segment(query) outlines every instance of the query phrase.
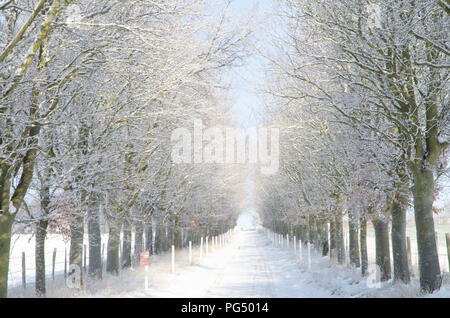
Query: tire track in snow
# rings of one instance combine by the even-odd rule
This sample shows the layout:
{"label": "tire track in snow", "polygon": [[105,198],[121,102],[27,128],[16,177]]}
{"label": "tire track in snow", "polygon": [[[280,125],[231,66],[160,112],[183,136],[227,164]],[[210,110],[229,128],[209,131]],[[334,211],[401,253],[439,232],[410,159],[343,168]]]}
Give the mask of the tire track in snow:
{"label": "tire track in snow", "polygon": [[267,297],[274,298],[276,297],[276,292],[275,294],[274,287],[273,274],[270,265],[269,261],[268,261],[266,253],[263,247],[259,246],[258,247],[259,252],[262,257],[263,265],[262,265],[265,284],[265,292],[267,295]]}
{"label": "tire track in snow", "polygon": [[233,263],[240,253],[240,246],[238,246],[232,257],[230,257],[224,262],[224,266],[222,268],[219,272],[217,276],[214,280],[209,288],[207,289],[205,297],[216,295],[217,295],[217,290],[219,290],[222,286],[225,275],[230,267],[230,264]]}

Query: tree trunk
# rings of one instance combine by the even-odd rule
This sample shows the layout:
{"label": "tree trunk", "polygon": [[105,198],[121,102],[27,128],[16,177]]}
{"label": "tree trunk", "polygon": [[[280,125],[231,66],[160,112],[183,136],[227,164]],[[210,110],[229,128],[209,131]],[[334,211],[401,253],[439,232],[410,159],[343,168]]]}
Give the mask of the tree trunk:
{"label": "tree trunk", "polygon": [[152,217],[151,230],[152,234],[151,241],[151,252],[156,254],[155,250],[156,246],[156,240],[157,228],[155,223]]}
{"label": "tree trunk", "polygon": [[117,276],[119,273],[119,260],[120,238],[120,234],[119,225],[110,222],[109,231],[109,235],[107,245],[107,258],[106,271],[111,274]]}
{"label": "tree trunk", "polygon": [[410,283],[410,274],[409,270],[407,249],[406,238],[406,209],[402,205],[402,204],[398,194],[393,202],[392,209],[392,225],[391,234],[393,254],[394,274],[394,281],[401,281],[405,283]]}
{"label": "tree trunk", "polygon": [[49,222],[47,218],[50,213],[49,209],[50,199],[50,194],[48,185],[45,184],[47,180],[45,178],[41,179],[40,202],[40,218],[37,223],[36,228],[35,255],[35,291],[37,297],[45,297],[46,291],[46,283],[45,260],[45,243]]}
{"label": "tree trunk", "polygon": [[367,241],[367,221],[364,217],[360,217],[360,242],[361,248],[360,246],[361,252],[361,272],[362,276],[366,276],[368,268],[368,262]]}
{"label": "tree trunk", "polygon": [[36,234],[35,249],[35,291],[37,297],[45,297],[46,293],[46,283],[45,260],[45,241],[47,233],[48,224],[48,220],[40,220],[37,224]]}
{"label": "tree trunk", "polygon": [[126,220],[123,225],[123,238],[122,247],[121,264],[121,268],[127,268],[131,267],[131,227],[130,223]]}
{"label": "tree trunk", "polygon": [[309,228],[307,224],[306,223],[306,219],[303,224],[300,225],[301,234],[301,238],[304,245],[305,244],[308,242],[309,232]]}
{"label": "tree trunk", "polygon": [[155,246],[155,253],[157,254],[161,254],[163,249],[163,233],[162,226],[158,224],[155,229],[155,238],[154,242]]}
{"label": "tree trunk", "polygon": [[360,253],[359,249],[358,228],[358,220],[355,216],[350,213],[349,218],[348,227],[349,225],[349,250],[350,264],[356,267],[360,267]]}
{"label": "tree trunk", "polygon": [[[70,245],[70,249],[69,264],[78,266],[80,275],[80,286],[84,285],[83,284],[83,270],[82,265],[83,243],[84,230],[83,221],[83,216],[74,216],[74,218],[70,225],[71,239]],[[73,273],[68,273],[69,278]]]}
{"label": "tree trunk", "polygon": [[[8,280],[9,262],[12,227],[14,216],[9,215],[8,211],[9,210],[5,208],[4,214],[0,214],[0,298],[7,298]],[[4,204],[9,204],[9,197],[6,201],[1,203],[3,208]]]}
{"label": "tree trunk", "polygon": [[325,219],[320,219],[318,222],[319,234],[319,238],[321,249],[322,256],[327,256],[329,251],[328,234],[328,224]]}
{"label": "tree trunk", "polygon": [[374,219],[373,223],[375,231],[376,251],[376,264],[380,270],[380,280],[383,281],[389,280],[391,277],[390,249],[389,244],[389,220]]}
{"label": "tree trunk", "polygon": [[310,215],[308,219],[309,219],[309,235],[308,240],[311,244],[315,244],[316,242],[316,226],[315,217],[312,215]]}
{"label": "tree trunk", "polygon": [[332,215],[329,220],[330,222],[330,230],[329,228],[330,234],[330,257],[334,258],[336,255],[336,228],[335,224],[336,224],[334,215]]}
{"label": "tree trunk", "polygon": [[89,277],[96,279],[102,279],[102,268],[101,245],[101,233],[99,221],[99,208],[97,199],[95,195],[92,195],[95,197],[91,203],[88,210],[88,230],[89,252],[89,265],[88,269]]}
{"label": "tree trunk", "polygon": [[152,255],[154,252],[152,247],[153,245],[153,235],[152,224],[147,224],[145,227],[145,250],[151,253]]}
{"label": "tree trunk", "polygon": [[168,227],[168,233],[169,243],[169,247],[170,249],[172,245],[176,246],[176,230],[175,225],[173,225]]}
{"label": "tree trunk", "polygon": [[133,263],[138,264],[139,264],[140,257],[140,253],[142,253],[144,249],[143,244],[143,225],[142,223],[138,221],[135,225],[135,248],[134,250],[135,256],[134,255],[135,262]]}
{"label": "tree trunk", "polygon": [[420,168],[414,171],[414,191],[413,189],[416,230],[419,259],[420,283],[422,291],[428,292],[432,292],[440,288],[441,284],[441,277],[439,260],[435,236],[435,231],[433,217],[432,206],[434,198],[434,177],[432,171]]}
{"label": "tree trunk", "polygon": [[340,264],[344,264],[345,262],[345,249],[344,245],[343,226],[343,217],[342,213],[339,209],[336,213],[335,218],[336,241],[336,250],[338,262]]}
{"label": "tree trunk", "polygon": [[167,252],[170,248],[170,240],[169,229],[167,225],[164,225],[163,233],[164,251],[165,252]]}

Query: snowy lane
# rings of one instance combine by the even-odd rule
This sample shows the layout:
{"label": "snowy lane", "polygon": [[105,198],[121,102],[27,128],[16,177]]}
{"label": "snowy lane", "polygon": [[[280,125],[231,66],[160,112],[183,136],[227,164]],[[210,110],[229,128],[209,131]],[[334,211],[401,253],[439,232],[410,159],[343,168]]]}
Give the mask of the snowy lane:
{"label": "snowy lane", "polygon": [[209,297],[229,297],[231,294],[234,297],[276,297],[274,290],[272,275],[272,270],[263,247],[264,242],[259,234],[255,232],[239,232],[234,243],[235,252],[225,261],[227,263],[219,274],[217,280],[208,292]]}
{"label": "snowy lane", "polygon": [[324,289],[314,287],[296,262],[293,250],[275,248],[263,233],[252,231],[236,231],[228,244],[224,247],[215,249],[210,246],[209,256],[204,252],[203,259],[199,259],[199,250],[194,251],[194,263],[191,267],[186,261],[186,251],[177,251],[176,256],[177,261],[175,274],[170,274],[170,258],[165,256],[156,256],[149,268],[149,288],[144,290],[144,272],[142,268],[122,272],[119,277],[106,276],[103,280],[88,288],[90,290],[80,293],[72,293],[66,289],[49,293],[49,297],[128,297],[195,298],[262,298],[285,297],[330,297],[330,292]]}
{"label": "snowy lane", "polygon": [[270,241],[261,233],[254,231],[242,231],[235,233],[230,243],[224,248],[214,252],[207,256],[196,265],[185,267],[179,271],[177,275],[168,281],[159,283],[155,282],[148,291],[128,294],[129,297],[200,297],[204,298],[213,297],[265,298],[284,297],[330,297],[330,291],[320,288],[316,288],[311,285],[304,273],[296,262],[293,250],[279,249],[272,246]]}
{"label": "snowy lane", "polygon": [[[359,269],[340,266],[330,261],[328,257],[323,257],[313,252],[311,260],[311,269],[307,269],[306,254],[304,249],[301,264],[297,252],[292,249],[274,247],[269,239],[262,232],[250,231],[235,231],[228,244],[220,248],[209,246],[209,256],[204,249],[202,259],[198,247],[193,249],[193,264],[189,266],[189,255],[186,249],[176,251],[175,274],[171,273],[171,260],[170,253],[152,256],[148,273],[149,288],[145,289],[145,272],[142,267],[122,271],[119,276],[105,275],[102,281],[88,282],[87,287],[82,291],[66,288],[62,277],[49,282],[48,297],[90,297],[195,298],[267,298],[346,297],[420,297],[417,278],[409,285],[393,285],[389,282],[384,282],[380,288],[369,288],[366,278],[361,277]],[[34,297],[33,288],[12,288],[9,295],[13,297]],[[448,297],[450,289],[445,287],[433,297]]]}
{"label": "snowy lane", "polygon": [[[171,253],[152,256],[148,272],[149,288],[145,289],[145,271],[140,267],[121,271],[120,276],[105,275],[102,281],[88,282],[84,291],[67,288],[61,275],[54,282],[48,279],[48,297],[91,297],[194,298],[274,298],[341,297],[424,297],[419,292],[419,284],[416,278],[408,285],[399,284],[393,285],[389,281],[381,284],[379,288],[373,288],[367,285],[368,277],[361,277],[359,269],[338,265],[327,257],[323,257],[312,250],[311,268],[307,270],[306,252],[304,248],[301,264],[299,263],[298,250],[274,247],[271,242],[263,233],[254,231],[235,231],[228,244],[219,248],[209,245],[209,256],[204,249],[202,259],[198,247],[193,248],[193,263],[189,266],[189,252],[185,249],[176,251],[175,274],[171,273]],[[33,288],[22,289],[18,287],[10,290],[9,297],[35,297]],[[450,286],[447,280],[442,289],[431,297],[450,297]]]}

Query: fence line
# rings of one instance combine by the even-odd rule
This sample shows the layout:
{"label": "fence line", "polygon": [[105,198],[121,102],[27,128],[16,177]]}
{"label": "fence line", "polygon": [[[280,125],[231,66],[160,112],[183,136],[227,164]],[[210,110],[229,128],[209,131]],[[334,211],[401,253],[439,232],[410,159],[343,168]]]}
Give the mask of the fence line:
{"label": "fence line", "polygon": [[[26,251],[20,251],[21,256],[11,256],[9,259],[10,264],[8,274],[8,287],[16,287],[22,285],[23,288],[30,287],[26,285],[34,284],[36,279],[35,274],[36,269],[35,262],[35,255],[34,244],[32,244],[33,249],[26,249]],[[62,275],[67,276],[68,262],[68,253],[70,249],[69,243],[62,244],[58,241],[58,248],[51,245],[47,247],[44,254],[45,262],[45,280],[49,279],[54,280],[56,275]],[[230,229],[219,237],[210,237],[211,240],[215,242],[215,246],[214,251],[219,249],[218,243],[221,238],[221,247],[228,243],[232,233]],[[89,262],[89,244],[83,244],[82,255],[83,264],[82,268],[85,272]],[[189,264],[193,264],[192,257],[192,250],[194,245],[193,241],[189,241],[189,247],[183,247],[182,250],[191,250],[191,255],[189,259]],[[102,252],[101,256],[104,267],[106,258],[105,247],[105,243],[102,243]],[[201,244],[195,244],[200,250],[200,259],[201,259],[204,246]],[[14,250],[18,251],[20,247],[15,246]],[[51,239],[47,239],[46,243],[52,242]],[[106,238],[102,235],[102,241]],[[172,247],[174,253],[176,248]],[[122,247],[122,239],[120,245]],[[136,258],[132,255],[132,259]],[[85,243],[87,241],[85,236]],[[174,266],[172,270],[174,273]],[[203,244],[203,236],[202,241]]]}
{"label": "fence line", "polygon": [[[450,262],[450,233],[439,233],[444,235],[445,239],[445,246],[443,246],[444,240],[438,248],[439,261],[442,274],[443,272],[449,272]],[[410,266],[410,271],[413,276],[417,276],[419,272],[418,269],[418,262],[417,241],[408,236],[407,239],[408,261]],[[270,229],[264,228],[264,232],[275,247],[289,247],[289,242],[288,244],[289,236],[288,235],[284,236],[273,232]],[[368,264],[375,264],[376,256],[375,238],[368,235],[367,241]],[[349,252],[348,241],[346,238],[344,241],[346,259],[345,264],[349,266],[348,256],[349,258]],[[308,259],[308,267],[310,267],[309,250],[311,248],[308,241],[307,249],[308,251],[307,255]],[[390,247],[391,259],[391,266],[393,266],[392,246]],[[299,241],[299,250],[304,250],[301,241]],[[348,235],[348,231],[344,231],[345,239]],[[302,256],[300,252],[299,256],[300,260]],[[446,252],[443,251],[445,247]],[[284,241],[286,238],[286,244]],[[329,237],[327,239],[329,242]]]}

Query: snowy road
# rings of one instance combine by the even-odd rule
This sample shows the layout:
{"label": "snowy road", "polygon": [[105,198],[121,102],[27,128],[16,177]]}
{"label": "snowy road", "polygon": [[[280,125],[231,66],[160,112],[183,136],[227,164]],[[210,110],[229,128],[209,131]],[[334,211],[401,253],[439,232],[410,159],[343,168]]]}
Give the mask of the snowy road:
{"label": "snowy road", "polygon": [[[228,256],[221,268],[218,268],[219,272],[216,279],[206,294],[211,297],[228,297],[231,295],[236,295],[236,297],[276,297],[276,295],[273,277],[273,272],[267,254],[265,247],[266,242],[261,237],[261,235],[254,232],[240,232],[237,236],[233,246],[231,255]],[[281,275],[277,272],[277,279]]]}
{"label": "snowy road", "polygon": [[[204,249],[202,259],[198,248],[193,249],[193,264],[189,265],[189,255],[186,249],[176,251],[175,274],[171,273],[171,258],[170,254],[152,256],[148,273],[148,289],[145,289],[145,272],[142,267],[123,271],[117,276],[105,275],[102,281],[88,283],[84,292],[67,288],[62,277],[49,282],[48,297],[90,297],[195,298],[209,298],[213,297],[226,298],[273,298],[334,297],[420,297],[417,278],[410,285],[394,284],[385,281],[379,288],[371,288],[367,283],[370,277],[361,277],[360,270],[331,262],[328,258],[312,253],[311,268],[307,270],[306,251],[303,252],[303,261],[299,262],[298,254],[291,248],[276,248],[263,232],[251,231],[235,231],[228,244],[220,248],[209,247],[209,256]],[[13,288],[10,293],[10,297],[34,297],[33,288]],[[432,297],[448,297],[450,293],[448,283]]]}
{"label": "snowy road", "polygon": [[[185,266],[179,269],[175,275],[158,275],[155,271],[151,276],[150,288],[146,291],[141,288],[123,293],[119,296],[134,297],[256,297],[260,298],[285,297],[329,297],[331,291],[319,288],[313,288],[304,273],[296,261],[294,250],[279,249],[274,247],[264,234],[254,231],[237,231],[227,246],[211,253],[193,266]],[[143,277],[141,272],[140,277],[133,286],[142,286]],[[113,293],[107,295],[103,294],[99,296],[110,296],[114,297],[119,295]]]}

